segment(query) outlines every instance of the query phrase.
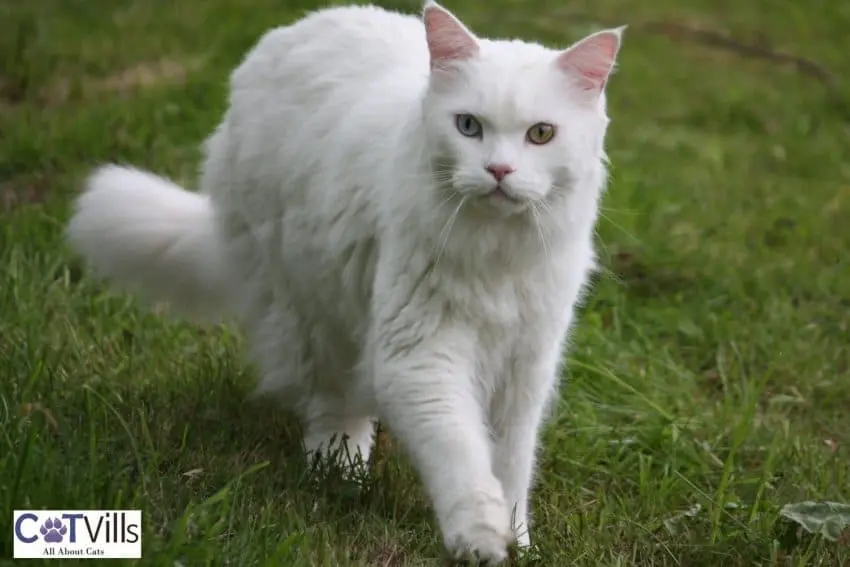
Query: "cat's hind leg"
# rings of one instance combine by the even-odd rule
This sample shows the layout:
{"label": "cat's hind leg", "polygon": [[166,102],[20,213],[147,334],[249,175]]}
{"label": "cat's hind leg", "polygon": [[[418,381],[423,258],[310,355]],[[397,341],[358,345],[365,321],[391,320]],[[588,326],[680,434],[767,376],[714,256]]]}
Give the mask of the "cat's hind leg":
{"label": "cat's hind leg", "polygon": [[314,394],[299,410],[304,427],[304,443],[308,456],[312,460],[318,459],[323,462],[333,459],[336,465],[341,466],[347,474],[356,475],[363,472],[370,456],[374,440],[374,419],[370,416],[365,416],[353,411],[343,401],[326,395]]}
{"label": "cat's hind leg", "polygon": [[303,444],[311,464],[317,457],[323,462],[334,456],[338,465],[355,475],[354,467],[367,463],[371,451],[374,433],[374,421],[372,417],[352,409],[341,394],[330,388],[323,388],[317,378],[318,374],[329,370],[315,359],[309,338],[305,334],[296,311],[278,301],[275,305],[270,302],[252,311],[256,316],[251,318],[250,337],[252,357],[258,364],[261,377],[253,397],[270,396],[278,400],[301,420],[304,432]]}

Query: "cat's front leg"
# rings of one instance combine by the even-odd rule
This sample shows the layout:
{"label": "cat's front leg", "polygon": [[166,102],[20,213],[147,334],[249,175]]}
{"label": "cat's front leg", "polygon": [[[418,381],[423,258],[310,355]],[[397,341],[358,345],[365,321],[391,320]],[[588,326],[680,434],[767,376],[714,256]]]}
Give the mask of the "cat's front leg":
{"label": "cat's front leg", "polygon": [[473,378],[475,369],[468,332],[444,329],[413,345],[400,338],[402,333],[385,335],[376,357],[375,374],[375,392],[382,418],[410,455],[432,500],[447,550],[457,559],[471,559],[494,565],[504,560],[513,537],[510,526],[510,512],[501,484],[492,471],[492,450],[490,436]]}
{"label": "cat's front leg", "polygon": [[526,548],[531,545],[530,531],[529,494],[534,479],[535,458],[539,440],[539,433],[549,404],[555,391],[560,350],[542,359],[532,353],[524,353],[514,359],[509,375],[505,377],[505,385],[494,405],[493,423],[495,436],[494,471],[504,487],[507,502],[512,510],[512,524],[519,547]]}

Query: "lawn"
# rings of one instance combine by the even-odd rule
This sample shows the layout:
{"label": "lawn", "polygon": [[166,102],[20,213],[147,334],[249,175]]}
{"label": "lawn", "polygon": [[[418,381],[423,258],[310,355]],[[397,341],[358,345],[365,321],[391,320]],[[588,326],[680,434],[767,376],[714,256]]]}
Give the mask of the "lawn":
{"label": "lawn", "polygon": [[[448,0],[444,2],[483,36],[519,36],[563,46],[602,26],[629,24],[617,74],[609,83],[611,182],[598,232],[603,269],[577,321],[559,406],[545,431],[535,505],[535,553],[513,564],[628,566],[840,565],[850,561],[850,546],[802,531],[779,514],[783,505],[806,500],[850,502],[850,90],[846,77],[850,4],[842,1],[618,0]],[[270,405],[244,401],[255,380],[239,333],[229,326],[202,328],[149,311],[91,279],[63,242],[63,227],[81,176],[103,161],[130,162],[193,186],[200,143],[225,110],[227,73],[266,28],[290,22],[318,3],[304,0],[32,0],[0,4],[0,564],[11,564],[10,510],[25,508],[141,508],[144,512],[144,565],[440,565],[443,550],[425,497],[406,460],[386,434],[363,488],[334,476],[312,477],[299,451],[296,423]],[[397,0],[380,4],[416,12],[420,2]]]}

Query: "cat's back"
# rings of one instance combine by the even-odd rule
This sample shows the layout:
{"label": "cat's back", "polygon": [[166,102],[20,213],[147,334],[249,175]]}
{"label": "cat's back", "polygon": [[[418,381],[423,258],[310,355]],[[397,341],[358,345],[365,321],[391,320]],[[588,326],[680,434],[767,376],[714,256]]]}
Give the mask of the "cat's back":
{"label": "cat's back", "polygon": [[427,77],[428,55],[423,24],[419,18],[386,10],[375,6],[366,5],[328,8],[311,13],[290,25],[276,28],[267,33],[233,74],[231,86],[235,89],[249,89],[259,87],[279,87],[282,99],[306,97],[320,98],[346,89],[350,97],[357,97],[358,87],[367,89],[376,82],[393,79],[400,83],[404,79]]}
{"label": "cat's back", "polygon": [[373,186],[374,172],[383,166],[404,135],[404,120],[419,104],[429,77],[429,55],[422,19],[367,5],[329,8],[311,13],[290,25],[267,32],[231,75],[230,105],[221,137],[236,168],[228,173],[244,193],[260,178],[266,190],[283,191],[290,211],[300,208],[320,221],[331,214],[336,202],[345,202],[351,210],[367,210],[355,201],[366,199],[366,194],[355,188]]}

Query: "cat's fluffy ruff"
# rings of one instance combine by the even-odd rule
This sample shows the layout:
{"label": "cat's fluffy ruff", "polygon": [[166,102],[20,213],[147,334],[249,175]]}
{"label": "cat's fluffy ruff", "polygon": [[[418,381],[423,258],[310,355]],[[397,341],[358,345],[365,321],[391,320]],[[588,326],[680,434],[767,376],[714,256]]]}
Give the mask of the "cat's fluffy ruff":
{"label": "cat's fluffy ruff", "polygon": [[[477,39],[448,11],[429,1],[422,20],[369,6],[326,9],[266,35],[231,76],[230,109],[207,143],[200,195],[185,192],[167,181],[139,171],[111,166],[94,174],[69,226],[70,241],[102,274],[143,287],[151,296],[189,307],[232,307],[241,318],[261,373],[260,391],[279,395],[304,421],[306,449],[321,452],[333,437],[347,437],[348,450],[370,455],[375,416],[383,420],[409,453],[429,493],[448,549],[456,556],[500,562],[513,538],[528,546],[528,502],[538,430],[555,392],[563,346],[575,306],[593,264],[592,234],[605,177],[603,142],[607,124],[603,89],[619,49],[620,29],[600,32],[559,53],[531,43]],[[526,131],[538,122],[553,124],[557,134],[545,145],[530,144]],[[461,135],[457,114],[473,115],[482,129],[479,136]],[[500,192],[487,166],[508,167]]]}

